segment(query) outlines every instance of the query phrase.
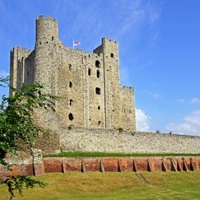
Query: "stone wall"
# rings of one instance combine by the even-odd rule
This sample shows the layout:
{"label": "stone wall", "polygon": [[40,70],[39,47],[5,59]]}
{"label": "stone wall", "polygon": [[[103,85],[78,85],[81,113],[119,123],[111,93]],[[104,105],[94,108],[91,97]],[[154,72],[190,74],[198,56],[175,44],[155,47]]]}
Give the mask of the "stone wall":
{"label": "stone wall", "polygon": [[132,153],[200,153],[200,137],[196,136],[181,135],[175,134],[166,134],[146,132],[131,132],[116,130],[91,129],[77,128],[72,128],[70,131],[67,127],[61,131],[60,140],[60,145],[64,151],[71,151],[94,152],[109,152]]}
{"label": "stone wall", "polygon": [[[36,83],[43,84],[45,92],[62,97],[60,100],[55,102],[55,113],[59,120],[59,124],[66,126],[73,125],[77,127],[91,128],[112,129],[121,128],[134,131],[136,130],[135,121],[134,89],[120,86],[119,73],[119,61],[118,44],[117,42],[106,38],[102,38],[102,43],[91,53],[76,49],[69,48],[62,43],[58,36],[58,21],[50,17],[39,16],[36,20],[36,32],[35,49],[30,51],[16,47],[11,51],[10,62],[10,68],[11,84],[18,89],[24,84],[30,85]],[[50,121],[48,129],[54,130],[56,125],[54,121]],[[45,122],[38,120],[38,124],[42,126]],[[44,115],[39,118],[46,118],[48,114],[42,113]]]}

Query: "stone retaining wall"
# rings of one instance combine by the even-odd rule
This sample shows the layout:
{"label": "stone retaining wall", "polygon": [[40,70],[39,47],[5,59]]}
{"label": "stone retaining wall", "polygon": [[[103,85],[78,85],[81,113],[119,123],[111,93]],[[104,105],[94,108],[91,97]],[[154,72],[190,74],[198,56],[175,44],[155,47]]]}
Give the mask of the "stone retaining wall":
{"label": "stone retaining wall", "polygon": [[106,157],[102,158],[45,158],[33,164],[31,163],[12,165],[13,172],[6,172],[4,168],[0,165],[0,174],[9,175],[25,175],[29,176],[36,175],[34,176],[42,175],[46,173],[52,173],[59,172],[63,173],[72,172],[115,172],[134,171],[132,172],[143,171],[151,171],[149,172],[158,171],[193,171],[200,170],[200,157],[120,157],[122,158],[114,157]]}

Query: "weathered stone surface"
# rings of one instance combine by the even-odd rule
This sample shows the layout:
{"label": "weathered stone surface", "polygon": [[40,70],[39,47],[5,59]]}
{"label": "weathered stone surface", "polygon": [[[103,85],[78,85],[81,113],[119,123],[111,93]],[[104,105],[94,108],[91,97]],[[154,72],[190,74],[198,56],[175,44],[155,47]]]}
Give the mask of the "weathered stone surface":
{"label": "weathered stone surface", "polygon": [[[118,44],[117,42],[106,38],[102,38],[102,44],[92,51],[93,53],[86,52],[64,46],[58,37],[58,22],[50,17],[46,17],[40,16],[36,21],[36,34],[35,49],[32,51],[15,47],[11,52],[11,66],[10,70],[11,84],[18,89],[25,83],[29,85],[37,82],[43,84],[46,92],[63,97],[60,101],[56,102],[54,107],[55,111],[50,117],[48,113],[43,112],[38,115],[37,120],[40,125],[51,130],[59,129],[63,125],[68,127],[72,126],[79,127],[92,128],[111,129],[130,130],[135,131],[135,118],[134,95],[134,91],[133,87],[121,87],[119,79],[119,61]],[[52,121],[45,121],[46,117]]]}
{"label": "weathered stone surface", "polygon": [[[62,44],[58,37],[58,22],[50,17],[45,18],[41,15],[36,21],[36,34],[35,49],[32,51],[15,47],[11,52],[10,72],[11,80],[11,84],[19,90],[23,83],[30,85],[37,82],[42,84],[46,87],[44,91],[62,97],[59,101],[54,102],[53,110],[35,110],[34,118],[35,122],[50,133],[49,137],[45,135],[37,140],[36,148],[42,149],[46,153],[51,153],[58,152],[61,148],[65,151],[104,152],[139,153],[200,153],[200,137],[182,135],[141,132],[136,132],[135,118],[134,89],[131,87],[121,87],[119,80],[119,62],[118,43],[112,40],[106,38],[102,38],[102,43],[91,53],[67,47]],[[155,168],[160,167],[157,163]]]}

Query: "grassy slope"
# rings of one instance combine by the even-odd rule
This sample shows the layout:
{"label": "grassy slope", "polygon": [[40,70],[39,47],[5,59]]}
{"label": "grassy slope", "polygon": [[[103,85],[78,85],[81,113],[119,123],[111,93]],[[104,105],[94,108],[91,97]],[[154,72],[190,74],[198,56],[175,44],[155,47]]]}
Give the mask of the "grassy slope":
{"label": "grassy slope", "polygon": [[[14,200],[39,200],[43,199],[52,200],[80,199],[87,200],[91,200],[104,199],[108,200],[115,199],[113,200],[121,199],[125,200],[136,199],[162,200],[181,199],[200,199],[200,192],[199,188],[200,182],[200,171],[194,172],[152,172],[154,173],[146,172],[141,172],[150,183],[151,184],[145,184],[136,176],[134,172],[129,172],[115,173],[109,172],[105,173],[95,172],[88,172],[84,174],[77,172],[62,174],[61,173],[47,174],[41,177],[37,177],[37,179],[47,182],[48,186],[44,189],[36,188],[24,191],[24,197],[18,196],[18,194]],[[0,186],[0,200],[5,200],[9,198],[5,187]]]}

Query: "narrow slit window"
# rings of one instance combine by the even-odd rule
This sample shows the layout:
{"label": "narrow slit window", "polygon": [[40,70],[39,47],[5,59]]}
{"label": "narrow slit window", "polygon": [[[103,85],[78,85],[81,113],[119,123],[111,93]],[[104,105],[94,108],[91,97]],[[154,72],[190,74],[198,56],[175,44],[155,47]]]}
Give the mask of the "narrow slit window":
{"label": "narrow slit window", "polygon": [[100,78],[100,72],[101,71],[97,70],[97,78]]}
{"label": "narrow slit window", "polygon": [[69,103],[71,107],[73,104],[73,100],[71,98]]}
{"label": "narrow slit window", "polygon": [[88,72],[89,77],[91,74],[91,69],[89,67]]}
{"label": "narrow slit window", "polygon": [[73,85],[71,81],[69,83],[69,87],[72,88],[72,84]]}
{"label": "narrow slit window", "polygon": [[68,116],[70,121],[73,121],[74,118],[72,113],[70,113],[69,116]]}

